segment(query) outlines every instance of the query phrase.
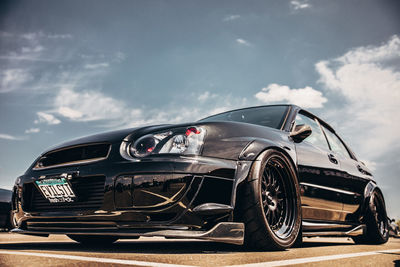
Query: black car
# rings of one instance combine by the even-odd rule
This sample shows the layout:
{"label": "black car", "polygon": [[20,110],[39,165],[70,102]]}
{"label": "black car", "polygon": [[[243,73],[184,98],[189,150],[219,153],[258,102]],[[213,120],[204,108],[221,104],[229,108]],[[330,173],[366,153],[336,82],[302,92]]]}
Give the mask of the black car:
{"label": "black car", "polygon": [[373,178],[370,170],[365,166],[327,123],[297,106],[291,105],[271,105],[234,110],[209,117],[193,123],[174,125],[157,125],[117,131],[86,137],[59,145],[43,153],[15,183],[13,198],[13,218],[17,226],[13,232],[36,235],[64,234],[81,243],[110,243],[122,238],[137,238],[141,236],[161,236],[169,238],[196,238],[236,244],[246,244],[259,249],[284,249],[301,242],[303,236],[351,236],[356,243],[385,243],[388,239],[388,223],[383,195]]}

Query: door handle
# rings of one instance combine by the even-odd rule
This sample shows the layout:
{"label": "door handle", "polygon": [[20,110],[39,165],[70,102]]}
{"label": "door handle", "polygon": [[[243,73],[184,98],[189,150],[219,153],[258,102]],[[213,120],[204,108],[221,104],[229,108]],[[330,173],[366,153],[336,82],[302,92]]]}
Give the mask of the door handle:
{"label": "door handle", "polygon": [[359,165],[357,165],[357,167],[358,171],[362,173],[363,174],[368,174],[368,172]]}
{"label": "door handle", "polygon": [[328,157],[331,162],[335,164],[338,164],[338,161],[333,154],[328,154]]}

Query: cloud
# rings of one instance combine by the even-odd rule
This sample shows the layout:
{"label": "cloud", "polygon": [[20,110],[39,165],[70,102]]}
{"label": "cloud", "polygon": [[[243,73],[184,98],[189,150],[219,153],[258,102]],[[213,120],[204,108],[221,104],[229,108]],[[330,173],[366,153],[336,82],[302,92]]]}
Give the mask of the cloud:
{"label": "cloud", "polygon": [[[40,31],[38,32],[32,32],[21,34],[16,34],[5,32],[0,33],[0,37],[7,38],[8,47],[8,51],[0,54],[0,59],[8,60],[14,64],[18,63],[18,61],[51,62],[60,62],[64,60],[69,53],[60,53],[63,43],[65,43],[67,39],[71,39],[74,37],[69,34],[50,34]],[[57,49],[47,49],[52,48],[56,45]],[[27,62],[23,62],[20,64],[24,64]]]}
{"label": "cloud", "polygon": [[398,35],[394,35],[385,43],[379,46],[373,46],[359,47],[349,51],[342,56],[335,60],[345,64],[350,64],[377,63],[381,63],[389,61],[400,58],[400,39]]}
{"label": "cloud", "polygon": [[229,15],[223,18],[223,21],[226,22],[227,22],[239,19],[240,17],[241,19],[241,16],[236,14],[234,15]]}
{"label": "cloud", "polygon": [[182,116],[181,111],[176,110],[168,113],[162,110],[154,108],[147,109],[145,114],[140,108],[130,108],[128,104],[125,102],[104,94],[98,91],[88,90],[79,91],[70,87],[64,87],[59,92],[53,101],[53,109],[51,112],[75,122],[96,122],[97,125],[105,127],[133,127],[158,123],[162,123],[176,121],[183,117]]}
{"label": "cloud", "polygon": [[311,7],[311,4],[307,1],[309,0],[292,0],[290,3],[291,8],[293,8],[295,10],[299,10],[309,8]]}
{"label": "cloud", "polygon": [[10,140],[17,141],[25,139],[21,137],[11,136],[13,135],[4,134],[0,133],[0,139]]}
{"label": "cloud", "polygon": [[251,46],[251,43],[246,40],[239,38],[235,40],[237,41],[236,42],[241,45],[246,46]]}
{"label": "cloud", "polygon": [[27,134],[34,133],[39,133],[40,132],[40,128],[32,128],[25,130],[26,135]]}
{"label": "cloud", "polygon": [[208,91],[205,91],[205,92],[199,95],[198,98],[199,101],[203,101],[213,98],[217,97],[217,94],[213,94]]}
{"label": "cloud", "polygon": [[123,101],[117,100],[98,91],[88,90],[79,92],[70,87],[66,86],[60,90],[54,100],[54,112],[73,121],[85,121],[108,120],[121,120],[132,112]]}
{"label": "cloud", "polygon": [[52,39],[71,39],[74,37],[70,34],[49,34],[48,33],[47,38]]}
{"label": "cloud", "polygon": [[45,112],[40,111],[38,112],[37,113],[38,119],[34,121],[35,124],[44,123],[51,125],[54,125],[59,124],[62,122],[53,115],[49,113],[45,113]]}
{"label": "cloud", "polygon": [[33,76],[25,69],[17,68],[13,68],[15,69],[7,69],[1,72],[0,75],[0,93],[3,93],[13,91],[18,89],[22,87],[28,82],[32,80],[33,80]]}
{"label": "cloud", "polygon": [[[21,34],[18,36],[21,38],[32,41],[36,41],[39,39],[70,39],[74,37],[70,34],[47,34],[42,31],[37,31],[39,32],[33,32]],[[13,34],[9,34],[8,36],[14,36]]]}
{"label": "cloud", "polygon": [[400,71],[393,66],[393,62],[400,62],[400,38],[396,35],[391,37],[388,41],[378,46],[365,46],[352,49],[342,56],[333,59],[320,61],[315,65],[316,69],[320,76],[319,83],[344,98],[344,108],[341,109],[341,117],[347,116],[352,120],[341,120],[336,122],[342,130],[350,136],[354,136],[353,141],[359,149],[363,157],[378,158],[385,153],[394,149],[399,149],[398,134],[400,130],[400,126],[397,122],[398,107],[400,103]]}
{"label": "cloud", "polygon": [[[17,90],[31,93],[50,93],[52,95],[66,85],[79,90],[90,88],[98,89],[99,84],[106,76],[110,70],[111,62],[118,63],[124,61],[126,57],[124,53],[120,51],[114,51],[104,54],[98,51],[86,51],[87,58],[77,57],[78,52],[71,48],[71,40],[73,36],[69,34],[56,34],[40,31],[21,34],[17,34],[5,32],[0,32],[0,37],[7,40],[7,48],[0,51],[0,59],[3,67],[0,71],[0,93],[15,91]],[[68,116],[79,116],[64,108],[62,112],[71,114]],[[46,108],[45,113],[56,115],[56,113],[51,112]],[[42,119],[36,122],[47,121]]]}
{"label": "cloud", "polygon": [[40,52],[44,50],[44,47],[40,45],[35,45],[37,46],[27,47],[22,47],[21,52],[25,54],[28,53],[36,53]]}
{"label": "cloud", "polygon": [[321,92],[314,89],[308,86],[304,88],[298,89],[292,89],[287,86],[283,85],[275,84],[271,84],[254,95],[259,100],[264,103],[279,102],[285,102],[298,105],[304,108],[319,108],[323,107],[323,104],[327,102],[327,99],[323,96]]}
{"label": "cloud", "polygon": [[126,61],[126,54],[120,51],[118,52],[116,52],[115,55],[114,61],[120,63],[124,61],[125,59]]}
{"label": "cloud", "polygon": [[109,67],[109,64],[107,63],[98,63],[94,64],[87,64],[83,67],[86,69],[92,70],[93,69],[105,68]]}
{"label": "cloud", "polygon": [[[108,128],[124,128],[158,124],[163,123],[178,123],[194,121],[218,112],[247,106],[247,99],[225,94],[221,96],[207,91],[191,99],[185,99],[186,105],[177,104],[177,102],[181,103],[179,99],[162,107],[146,106],[146,103],[132,103],[117,99],[96,90],[81,90],[70,85],[64,85],[51,101],[52,106],[44,112],[39,112],[41,122],[46,122],[51,121],[50,115],[54,119],[60,121],[58,118],[62,117],[76,123],[85,122],[91,122],[93,126],[98,126]],[[197,102],[201,100],[201,105]],[[131,108],[132,104],[135,108]],[[38,119],[35,123],[39,123]]]}

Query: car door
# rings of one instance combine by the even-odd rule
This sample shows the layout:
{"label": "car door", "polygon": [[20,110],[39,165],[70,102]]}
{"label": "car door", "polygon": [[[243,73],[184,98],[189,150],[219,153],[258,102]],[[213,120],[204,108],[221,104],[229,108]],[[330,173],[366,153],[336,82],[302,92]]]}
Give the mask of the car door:
{"label": "car door", "polygon": [[343,221],[343,204],[341,196],[341,192],[339,182],[336,176],[339,172],[340,166],[338,161],[330,149],[327,141],[318,121],[312,116],[301,110],[297,115],[295,121],[296,126],[304,124],[311,126],[312,131],[311,135],[299,143],[295,144],[297,156],[297,160],[299,179],[301,190],[302,212],[303,220],[324,221]]}
{"label": "car door", "polygon": [[322,125],[322,128],[328,140],[332,152],[335,153],[340,165],[340,174],[338,178],[340,187],[343,192],[342,196],[343,200],[343,220],[348,221],[356,221],[357,219],[355,215],[361,204],[365,187],[372,177],[370,173],[363,167],[361,163],[357,161],[355,157],[336,133],[326,125]]}

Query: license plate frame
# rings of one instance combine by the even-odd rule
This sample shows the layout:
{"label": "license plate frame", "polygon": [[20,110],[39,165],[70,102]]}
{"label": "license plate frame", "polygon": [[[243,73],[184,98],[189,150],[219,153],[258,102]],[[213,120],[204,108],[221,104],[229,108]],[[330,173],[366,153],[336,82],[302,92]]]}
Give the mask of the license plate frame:
{"label": "license plate frame", "polygon": [[62,176],[52,177],[42,179],[35,181],[36,186],[44,198],[45,198],[51,203],[68,203],[75,202],[77,196],[73,190],[71,185],[66,177]]}

